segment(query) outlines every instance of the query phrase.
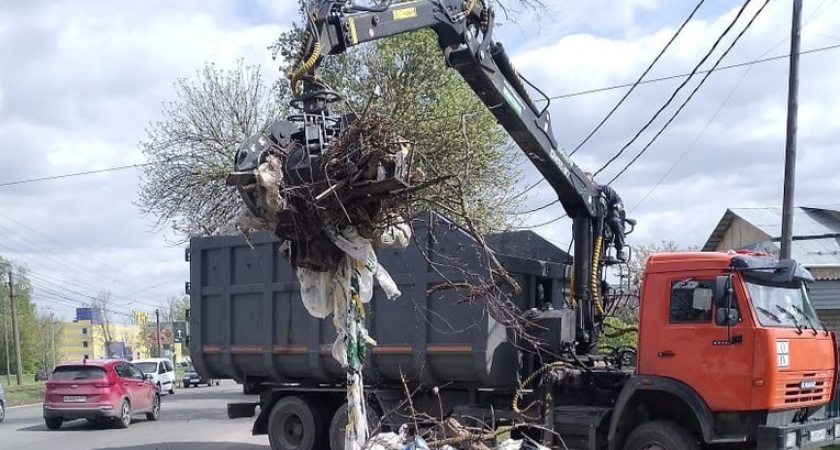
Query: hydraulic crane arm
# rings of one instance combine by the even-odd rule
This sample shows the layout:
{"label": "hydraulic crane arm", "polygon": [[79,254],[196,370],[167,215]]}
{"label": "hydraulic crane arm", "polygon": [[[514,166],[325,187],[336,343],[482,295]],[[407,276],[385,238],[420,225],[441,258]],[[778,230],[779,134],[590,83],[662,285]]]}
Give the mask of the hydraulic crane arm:
{"label": "hydraulic crane arm", "polygon": [[448,65],[457,70],[557,193],[559,200],[570,217],[597,217],[597,190],[587,179],[579,167],[559,148],[553,135],[548,106],[539,109],[529,97],[521,79],[513,67],[502,45],[492,41],[493,12],[480,1],[446,0],[419,0],[368,10],[355,9],[344,1],[320,1],[313,4],[313,17],[307,30],[304,44],[305,62],[297,68],[292,80],[295,87],[303,78],[304,94],[318,88],[308,82],[305,75],[312,75],[325,55],[344,53],[349,48],[366,42],[427,28],[435,30]]}
{"label": "hydraulic crane arm", "polygon": [[311,6],[298,57],[292,66],[290,74],[294,96],[293,105],[315,120],[325,112],[327,104],[335,100],[335,95],[318,81],[317,70],[327,55],[340,54],[352,47],[363,43],[422,29],[434,29],[448,65],[457,71],[557,193],[558,199],[573,222],[574,249],[573,292],[577,318],[577,343],[590,349],[594,341],[596,324],[603,312],[600,301],[599,257],[602,252],[601,230],[603,230],[604,209],[596,186],[588,180],[584,173],[558,146],[554,137],[547,105],[540,110],[531,100],[521,78],[513,67],[503,46],[492,39],[494,12],[480,0],[419,0],[375,7],[352,6],[349,1],[315,0]]}

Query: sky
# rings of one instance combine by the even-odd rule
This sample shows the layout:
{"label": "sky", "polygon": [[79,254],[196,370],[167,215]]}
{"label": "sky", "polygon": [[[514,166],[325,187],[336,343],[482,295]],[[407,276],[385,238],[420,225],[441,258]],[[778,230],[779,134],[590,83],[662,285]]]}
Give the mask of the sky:
{"label": "sky", "polygon": [[[144,163],[137,145],[149,124],[159,119],[163,102],[174,100],[173,82],[180,77],[192,78],[206,61],[227,69],[240,60],[259,65],[270,82],[280,76],[266,46],[296,20],[296,3],[289,0],[203,0],[123,2],[100,0],[5,0],[0,3],[0,191],[0,255],[24,265],[30,273],[37,306],[66,317],[102,289],[112,292],[114,313],[121,318],[132,309],[154,310],[168,297],[182,295],[189,274],[183,246],[171,245],[171,233],[155,228],[153,218],[142,216],[137,206],[139,173],[134,169],[3,186],[18,181]],[[702,245],[728,207],[776,207],[782,204],[788,64],[786,59],[713,73],[687,106],[646,153],[612,184],[639,225],[627,241],[632,247],[671,239],[683,248]],[[505,44],[520,72],[551,97],[634,82],[696,5],[694,1],[636,0],[545,0],[546,9],[512,11],[496,29],[496,40]],[[840,48],[807,54],[801,57],[796,205],[836,204],[840,188],[835,142],[840,142],[840,89]],[[611,158],[662,106],[683,78],[640,85],[599,132],[572,157],[584,170],[596,170]],[[741,7],[741,1],[718,0],[704,4],[647,78],[689,73]],[[554,99],[550,105],[556,140],[571,152],[626,92],[626,88]],[[790,1],[773,1],[723,61],[725,66],[789,52]],[[840,0],[805,1],[802,51],[840,44]],[[571,224],[557,203],[528,216],[525,224],[560,246],[568,245]],[[697,76],[653,125],[597,178],[607,182],[636,155],[700,80]],[[537,209],[557,198],[545,182],[532,189],[525,209]],[[762,2],[753,0],[741,20],[704,67],[710,67]],[[538,178],[534,169],[523,159],[523,187]]]}

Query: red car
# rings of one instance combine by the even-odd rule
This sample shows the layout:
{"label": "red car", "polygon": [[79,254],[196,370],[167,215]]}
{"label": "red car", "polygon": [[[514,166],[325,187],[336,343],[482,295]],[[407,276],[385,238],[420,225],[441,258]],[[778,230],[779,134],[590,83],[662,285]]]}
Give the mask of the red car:
{"label": "red car", "polygon": [[56,366],[46,384],[43,412],[46,427],[53,430],[60,428],[63,422],[83,418],[93,422],[113,422],[116,427],[121,428],[129,427],[133,414],[145,413],[147,420],[158,420],[160,415],[160,397],[154,383],[130,362],[119,360],[86,360],[78,362],[66,362]]}

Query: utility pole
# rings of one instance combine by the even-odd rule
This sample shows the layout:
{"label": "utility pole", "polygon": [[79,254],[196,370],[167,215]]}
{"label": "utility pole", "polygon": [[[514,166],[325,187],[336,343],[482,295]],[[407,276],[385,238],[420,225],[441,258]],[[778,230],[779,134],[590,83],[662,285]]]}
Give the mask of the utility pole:
{"label": "utility pole", "polygon": [[3,314],[3,307],[6,301],[0,300],[0,314],[3,318],[4,332],[4,345],[5,353],[6,371],[7,385],[11,385],[11,367],[10,362],[9,347],[8,343],[9,339],[9,332],[8,334],[9,324],[7,318],[5,314]]}
{"label": "utility pole", "polygon": [[155,309],[156,319],[156,325],[157,347],[157,357],[162,357],[161,335],[160,320],[159,309]]}
{"label": "utility pole", "polygon": [[51,347],[52,351],[52,364],[50,368],[50,371],[54,369],[56,365],[56,356],[57,352],[56,347],[56,319],[55,315],[51,312],[50,317],[52,328],[52,343]]}
{"label": "utility pole", "polygon": [[802,0],[794,0],[793,5],[789,75],[789,82],[787,120],[787,131],[785,157],[784,188],[782,219],[782,228],[781,247],[779,259],[790,259],[793,234],[793,205],[794,199],[797,132],[798,102],[798,82],[801,20],[802,8]]}
{"label": "utility pole", "polygon": [[22,364],[21,360],[20,335],[18,321],[17,305],[16,296],[14,292],[14,285],[12,272],[10,268],[8,276],[9,278],[9,292],[11,307],[12,323],[16,363],[16,377],[17,385],[21,385],[22,381]]}

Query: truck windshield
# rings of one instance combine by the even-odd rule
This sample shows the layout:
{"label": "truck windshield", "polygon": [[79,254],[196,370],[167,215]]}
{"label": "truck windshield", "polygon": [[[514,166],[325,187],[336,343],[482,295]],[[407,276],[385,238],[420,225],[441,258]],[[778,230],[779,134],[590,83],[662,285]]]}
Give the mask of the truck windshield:
{"label": "truck windshield", "polygon": [[796,286],[784,286],[760,284],[753,282],[747,281],[746,285],[759,322],[763,326],[776,327],[814,328],[819,326],[819,320],[812,306],[805,289],[801,283]]}

